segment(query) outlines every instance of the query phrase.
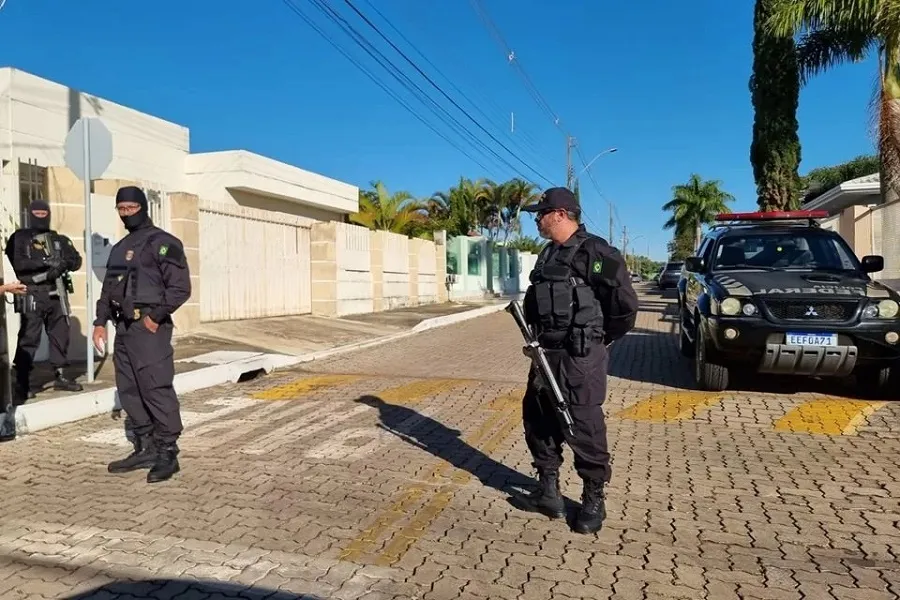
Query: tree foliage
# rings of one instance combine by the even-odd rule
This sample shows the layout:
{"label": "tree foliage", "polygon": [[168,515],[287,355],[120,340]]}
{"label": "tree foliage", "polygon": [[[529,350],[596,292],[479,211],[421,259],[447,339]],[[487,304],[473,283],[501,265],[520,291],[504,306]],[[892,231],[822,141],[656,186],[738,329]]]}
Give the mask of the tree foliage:
{"label": "tree foliage", "polygon": [[753,70],[750,80],[750,88],[754,113],[753,136],[750,152],[760,211],[787,210],[798,207],[800,183],[798,168],[801,158],[801,149],[798,132],[797,112],[800,86],[800,76],[795,42],[791,35],[775,34],[765,28],[776,0],[755,0],[753,49],[754,53]]}
{"label": "tree foliage", "polygon": [[851,160],[841,164],[816,168],[809,171],[806,175],[801,178],[805,191],[802,202],[809,202],[822,194],[846,181],[868,175],[879,173],[881,169],[881,161],[877,155],[860,155]]}
{"label": "tree foliage", "polygon": [[728,212],[728,204],[735,199],[731,194],[722,190],[720,180],[704,180],[697,174],[692,174],[687,183],[673,186],[672,191],[673,197],[661,207],[672,214],[663,227],[667,229],[675,229],[674,242],[678,245],[674,248],[682,252],[689,242],[689,252],[693,252],[699,240],[703,225],[712,224],[717,213]]}

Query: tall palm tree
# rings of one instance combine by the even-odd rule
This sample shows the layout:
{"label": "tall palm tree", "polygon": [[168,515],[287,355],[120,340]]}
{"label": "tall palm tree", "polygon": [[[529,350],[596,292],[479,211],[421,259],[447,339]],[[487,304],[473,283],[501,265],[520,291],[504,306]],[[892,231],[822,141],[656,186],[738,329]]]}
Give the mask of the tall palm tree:
{"label": "tall palm tree", "polygon": [[[773,0],[772,12],[767,23],[768,30],[777,35],[795,35],[799,36],[798,57],[802,77],[804,81],[843,62],[864,60],[873,51],[879,56],[879,75],[872,106],[872,120],[876,127],[881,166],[881,186],[883,199],[888,203],[900,197],[900,0]],[[889,252],[892,260],[886,261],[893,275],[900,276],[900,264],[894,255],[900,254],[900,237],[893,231],[884,241],[893,245]],[[897,205],[885,210],[900,210]],[[883,223],[895,222],[886,218]]]}
{"label": "tall palm tree", "polygon": [[522,208],[535,204],[540,199],[540,187],[536,184],[519,178],[515,178],[505,183],[505,203],[502,214],[502,220],[504,224],[504,242],[508,241],[511,234],[520,233],[521,229],[520,213]]}
{"label": "tall palm tree", "polygon": [[692,174],[687,183],[672,186],[673,199],[663,205],[662,210],[671,211],[672,215],[664,225],[665,229],[675,228],[676,232],[694,231],[693,248],[697,249],[702,233],[702,226],[713,222],[716,214],[727,211],[729,202],[733,201],[734,197],[721,189],[721,182],[717,180],[704,180],[697,174]]}
{"label": "tall palm tree", "polygon": [[397,233],[407,234],[411,227],[420,222],[426,217],[423,204],[407,192],[403,191],[390,194],[384,184],[378,180],[372,183],[375,191],[361,191],[359,195],[359,211],[349,216],[351,222],[375,230],[385,230]]}

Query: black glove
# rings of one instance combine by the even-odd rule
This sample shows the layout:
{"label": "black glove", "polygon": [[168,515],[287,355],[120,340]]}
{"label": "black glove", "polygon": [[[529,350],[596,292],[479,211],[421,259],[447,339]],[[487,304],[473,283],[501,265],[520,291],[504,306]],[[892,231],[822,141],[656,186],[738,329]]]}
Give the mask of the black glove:
{"label": "black glove", "polygon": [[62,275],[66,270],[65,262],[61,258],[55,257],[51,257],[44,260],[44,264],[48,266],[47,276],[48,280],[56,279]]}

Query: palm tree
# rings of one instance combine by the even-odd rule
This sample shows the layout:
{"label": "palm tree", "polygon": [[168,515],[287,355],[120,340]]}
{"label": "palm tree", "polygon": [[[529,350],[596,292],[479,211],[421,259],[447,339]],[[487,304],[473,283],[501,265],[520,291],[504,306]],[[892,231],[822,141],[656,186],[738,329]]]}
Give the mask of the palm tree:
{"label": "palm tree", "polygon": [[407,192],[403,191],[390,194],[387,189],[381,181],[375,181],[371,183],[375,191],[360,191],[359,198],[359,211],[349,216],[351,222],[375,230],[385,230],[397,233],[407,234],[413,226],[423,221],[426,217],[424,205]]}
{"label": "palm tree", "polygon": [[734,197],[721,189],[721,182],[717,180],[704,180],[697,174],[692,174],[688,183],[672,186],[673,199],[663,205],[663,210],[672,212],[672,215],[664,225],[665,229],[675,228],[676,232],[683,232],[694,231],[693,248],[697,249],[702,233],[702,225],[713,223],[716,214],[728,211],[727,203],[734,201]]}
{"label": "palm tree", "polygon": [[[890,203],[900,195],[900,0],[775,0],[766,27],[775,35],[799,35],[798,59],[802,77],[804,81],[843,62],[864,60],[874,50],[879,58],[878,86],[874,97],[872,116],[876,127],[881,166],[881,187],[883,200]],[[892,230],[888,236],[883,236],[886,243],[893,241],[892,254],[900,254],[900,237]],[[891,259],[891,273],[900,276],[900,264]],[[897,205],[885,210],[900,210]],[[886,218],[883,223],[894,222]]]}
{"label": "palm tree", "polygon": [[537,203],[540,197],[540,188],[535,184],[519,178],[515,178],[505,183],[505,203],[501,215],[504,232],[504,242],[508,241],[511,234],[520,233],[521,229],[520,213],[522,208]]}

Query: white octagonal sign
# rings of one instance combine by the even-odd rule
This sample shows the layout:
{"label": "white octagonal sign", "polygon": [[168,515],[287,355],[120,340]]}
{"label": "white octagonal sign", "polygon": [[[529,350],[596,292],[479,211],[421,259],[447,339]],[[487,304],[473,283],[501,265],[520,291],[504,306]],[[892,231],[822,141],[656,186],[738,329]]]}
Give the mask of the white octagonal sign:
{"label": "white octagonal sign", "polygon": [[112,161],[112,136],[110,132],[101,120],[95,117],[86,117],[78,119],[67,135],[64,148],[66,166],[74,172],[78,178],[84,181],[87,175],[88,180],[100,179]]}

